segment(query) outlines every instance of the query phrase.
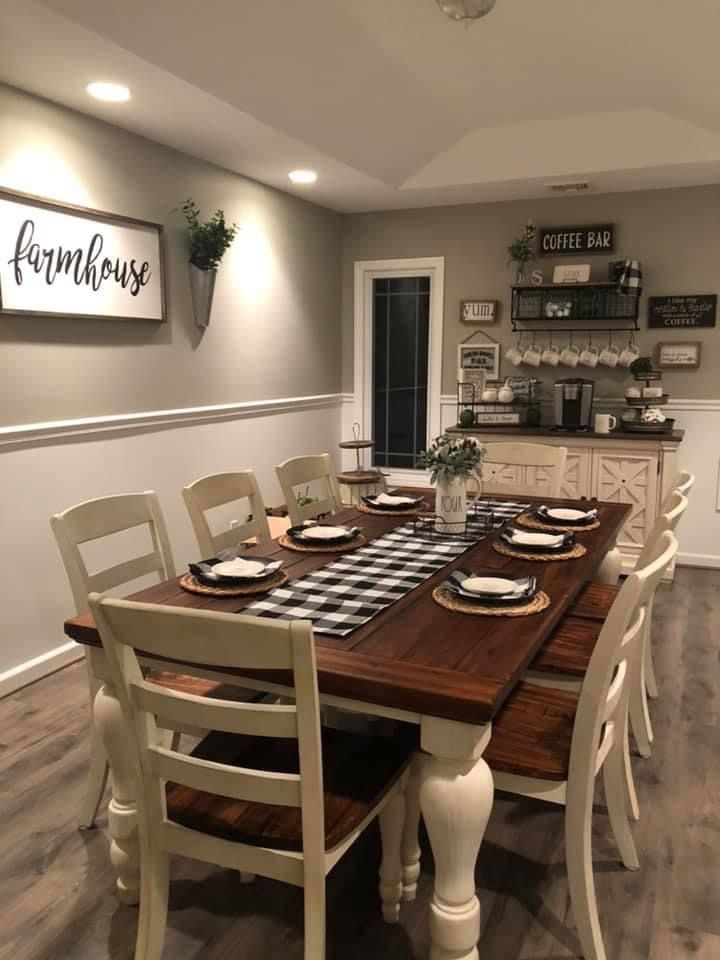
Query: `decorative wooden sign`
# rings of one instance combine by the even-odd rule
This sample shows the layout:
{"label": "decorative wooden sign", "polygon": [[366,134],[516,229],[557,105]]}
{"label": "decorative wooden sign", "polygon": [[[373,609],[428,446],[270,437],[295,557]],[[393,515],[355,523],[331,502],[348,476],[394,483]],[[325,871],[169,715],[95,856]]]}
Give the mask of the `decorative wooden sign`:
{"label": "decorative wooden sign", "polygon": [[700,365],[702,343],[698,341],[667,341],[656,344],[656,367],[663,370],[682,369],[698,369]]}
{"label": "decorative wooden sign", "polygon": [[477,324],[492,323],[496,320],[498,300],[480,300],[474,301],[470,300],[468,301],[461,301],[460,308],[460,316],[461,322],[469,324]]}
{"label": "decorative wooden sign", "polygon": [[591,270],[590,264],[576,264],[574,265],[567,265],[555,266],[553,274],[553,283],[584,283],[589,281]]}
{"label": "decorative wooden sign", "polygon": [[678,328],[701,327],[707,328],[716,326],[717,302],[718,298],[716,294],[709,295],[661,296],[648,297],[648,327],[669,329]]}
{"label": "decorative wooden sign", "polygon": [[165,321],[165,309],[163,257],[163,229],[161,225],[78,207],[65,205],[27,195],[0,190],[0,313],[10,314]]}
{"label": "decorative wooden sign", "polygon": [[588,254],[605,254],[614,252],[615,234],[615,224],[602,224],[591,226],[555,227],[539,228],[539,252],[541,256],[574,255],[581,253]]}
{"label": "decorative wooden sign", "polygon": [[483,374],[484,379],[497,379],[499,375],[499,360],[500,346],[497,342],[489,344],[460,344],[458,348],[458,382],[477,382],[473,375],[479,373]]}

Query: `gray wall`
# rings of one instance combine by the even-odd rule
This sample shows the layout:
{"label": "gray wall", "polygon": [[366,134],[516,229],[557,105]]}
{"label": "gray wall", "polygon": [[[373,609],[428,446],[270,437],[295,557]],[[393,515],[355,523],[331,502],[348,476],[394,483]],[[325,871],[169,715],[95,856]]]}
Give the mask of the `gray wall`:
{"label": "gray wall", "polygon": [[[665,384],[670,393],[683,398],[720,397],[716,373],[720,363],[720,334],[719,330],[647,331],[646,295],[714,293],[720,289],[720,236],[718,225],[720,186],[704,187],[588,197],[470,205],[350,215],[344,218],[343,271],[343,390],[353,390],[353,264],[356,260],[430,256],[445,256],[445,317],[443,355],[443,393],[455,393],[458,343],[475,329],[483,329],[506,348],[512,340],[509,317],[509,286],[515,274],[506,264],[506,248],[531,216],[539,226],[615,222],[617,229],[616,254],[611,258],[631,257],[642,261],[645,291],[641,305],[639,342],[644,353],[651,352],[657,340],[690,339],[703,341],[702,365],[699,371],[666,374]],[[459,302],[466,299],[497,299],[501,301],[500,321],[480,328],[463,325],[459,319]],[[582,374],[595,378],[600,396],[622,395],[627,372],[582,368]],[[539,258],[535,265],[544,271],[545,280],[551,280],[554,263],[592,262],[594,279],[606,280],[608,256],[580,257],[572,258]],[[531,372],[550,383],[559,376],[576,376],[568,367],[514,368],[501,360],[501,375]]]}
{"label": "gray wall", "polygon": [[[165,224],[169,322],[160,325],[141,322],[0,316],[0,421],[2,425],[289,396],[338,392],[340,385],[340,304],[339,259],[341,216],[90,118],[0,85],[0,186]],[[190,194],[208,217],[218,206],[243,228],[220,269],[211,325],[203,335],[194,325],[187,276],[184,224],[175,209]]]}

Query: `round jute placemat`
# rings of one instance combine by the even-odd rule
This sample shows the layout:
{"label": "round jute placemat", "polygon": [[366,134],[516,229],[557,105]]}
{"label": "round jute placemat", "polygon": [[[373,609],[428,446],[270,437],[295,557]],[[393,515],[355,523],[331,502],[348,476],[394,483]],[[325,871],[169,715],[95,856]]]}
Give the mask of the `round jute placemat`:
{"label": "round jute placemat", "polygon": [[530,513],[524,513],[516,517],[513,522],[525,528],[550,532],[567,532],[580,533],[592,531],[600,527],[600,521],[596,519],[593,523],[580,525],[565,525],[542,522]]}
{"label": "round jute placemat", "polygon": [[376,509],[369,506],[362,501],[357,504],[358,511],[367,514],[386,517],[397,516],[401,517],[416,516],[420,514],[426,508],[421,504],[416,507],[402,510],[397,509],[389,510]]}
{"label": "round jute placemat", "polygon": [[332,545],[320,546],[306,546],[299,543],[294,540],[286,534],[282,534],[278,539],[279,545],[287,549],[299,552],[322,553],[341,553],[353,551],[366,543],[365,537],[360,534],[350,542]]}
{"label": "round jute placemat", "polygon": [[562,553],[544,554],[523,552],[509,547],[499,541],[497,541],[492,544],[496,552],[508,557],[541,562],[551,562],[575,559],[584,556],[587,552],[585,546],[577,543],[568,551]]}
{"label": "round jute placemat", "polygon": [[286,573],[280,570],[272,576],[257,583],[245,585],[210,586],[202,583],[192,574],[187,573],[180,580],[180,586],[187,591],[198,594],[222,597],[223,596],[237,596],[261,594],[269,591],[286,583],[288,579]]}
{"label": "round jute placemat", "polygon": [[500,607],[494,606],[483,606],[477,602],[467,601],[455,595],[445,587],[439,586],[433,590],[432,596],[436,603],[445,608],[454,611],[479,616],[506,617],[525,617],[541,612],[549,606],[550,600],[547,594],[542,591],[538,592],[530,603],[521,605]]}

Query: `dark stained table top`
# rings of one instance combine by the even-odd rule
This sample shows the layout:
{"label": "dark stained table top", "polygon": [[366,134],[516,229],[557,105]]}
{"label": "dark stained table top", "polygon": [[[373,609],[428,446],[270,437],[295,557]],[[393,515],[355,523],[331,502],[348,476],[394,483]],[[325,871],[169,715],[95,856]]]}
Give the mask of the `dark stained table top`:
{"label": "dark stained table top", "polygon": [[[584,557],[567,561],[536,562],[504,557],[492,548],[498,532],[474,545],[428,580],[344,638],[316,634],[318,676],[321,693],[461,721],[481,724],[492,719],[586,581],[591,580],[615,539],[631,507],[625,504],[597,502],[600,528],[577,535],[588,551]],[[534,574],[552,602],[541,614],[518,618],[472,616],[443,609],[432,598],[432,591],[452,570],[460,566],[515,575]],[[131,600],[238,613],[256,597],[217,598],[190,593],[182,589],[177,578],[135,593]],[[330,562],[336,555],[292,552],[275,544],[247,551],[283,559],[289,578],[297,578]],[[350,507],[337,517],[337,521],[360,525],[367,540],[374,539],[406,519],[368,515]],[[66,636],[86,645],[99,646],[100,640],[90,612],[65,621]],[[287,676],[265,671],[263,680],[287,683]],[[577,501],[558,500],[557,504],[581,506]],[[431,508],[434,496],[423,491]]]}

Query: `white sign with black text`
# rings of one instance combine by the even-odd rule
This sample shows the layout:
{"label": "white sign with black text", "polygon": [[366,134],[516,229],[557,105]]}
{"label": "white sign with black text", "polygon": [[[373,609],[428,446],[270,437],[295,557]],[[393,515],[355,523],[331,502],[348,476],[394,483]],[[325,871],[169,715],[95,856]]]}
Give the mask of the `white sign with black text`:
{"label": "white sign with black text", "polygon": [[162,248],[162,229],[160,225],[55,203],[0,190],[0,313],[32,314],[164,321],[165,307]]}

